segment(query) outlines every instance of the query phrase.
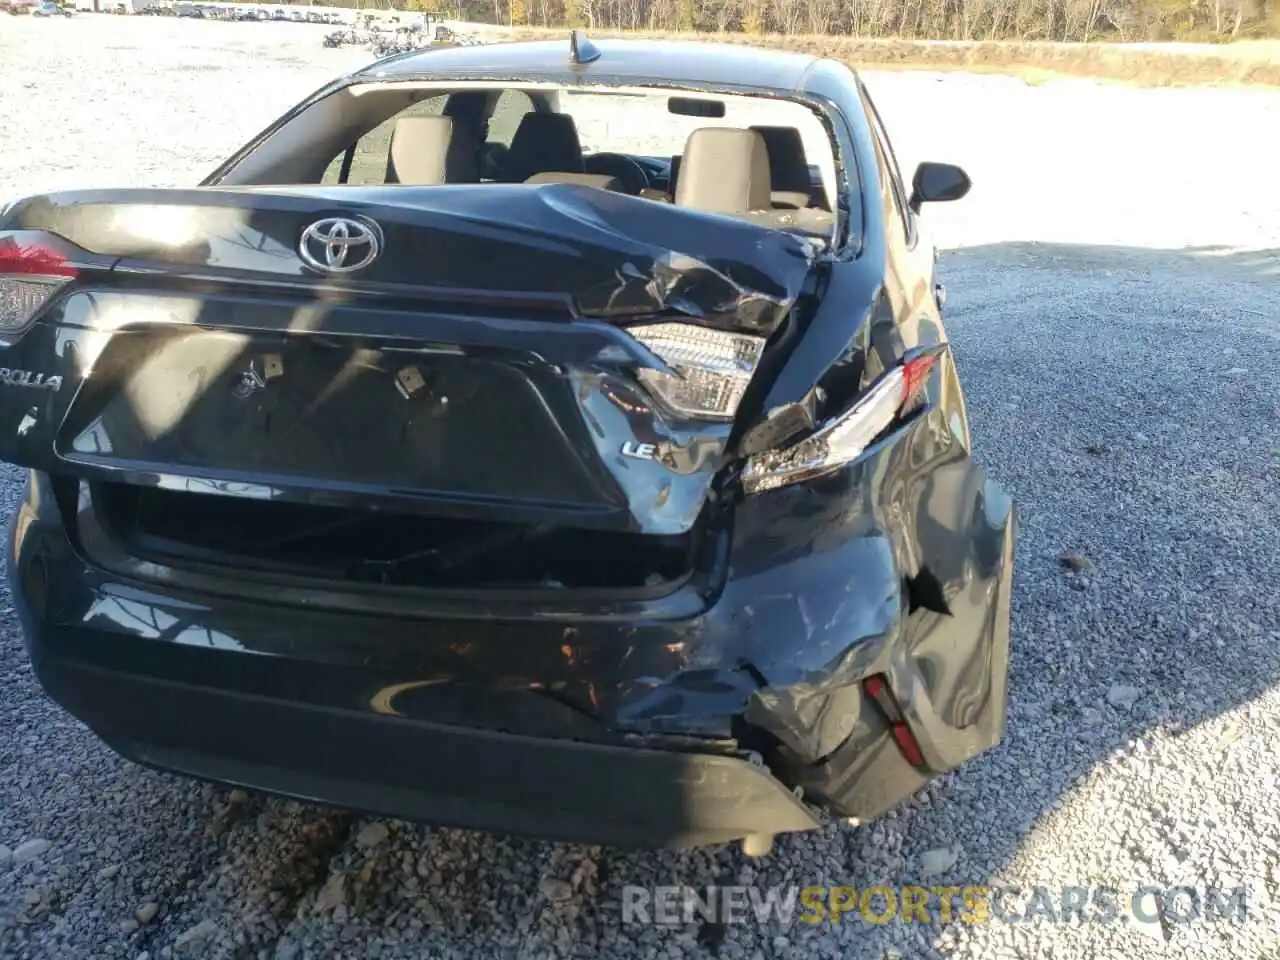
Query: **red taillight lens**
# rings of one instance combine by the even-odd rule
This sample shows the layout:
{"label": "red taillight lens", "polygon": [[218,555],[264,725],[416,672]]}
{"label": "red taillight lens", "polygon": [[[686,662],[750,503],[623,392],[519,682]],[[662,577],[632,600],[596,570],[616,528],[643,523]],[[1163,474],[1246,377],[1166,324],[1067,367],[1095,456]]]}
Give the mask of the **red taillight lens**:
{"label": "red taillight lens", "polygon": [[77,274],[76,268],[68,263],[65,255],[45,235],[32,231],[21,231],[0,236],[0,275],[36,275],[50,277],[74,278]]}
{"label": "red taillight lens", "polygon": [[906,761],[915,766],[921,766],[924,762],[923,756],[916,738],[907,724],[897,701],[885,677],[881,675],[874,675],[865,679],[863,683],[864,691],[875,703],[887,722],[895,742]]}
{"label": "red taillight lens", "polygon": [[34,230],[0,234],[0,336],[10,335],[24,329],[57,292],[78,275],[78,270],[67,259],[54,239]]}
{"label": "red taillight lens", "polygon": [[902,369],[903,378],[900,409],[900,413],[905,413],[913,407],[916,399],[936,364],[937,355],[923,355],[912,358],[904,363]]}
{"label": "red taillight lens", "polygon": [[918,767],[924,765],[924,760],[918,744],[909,728],[904,724],[892,724],[891,732],[900,751],[908,763]]}

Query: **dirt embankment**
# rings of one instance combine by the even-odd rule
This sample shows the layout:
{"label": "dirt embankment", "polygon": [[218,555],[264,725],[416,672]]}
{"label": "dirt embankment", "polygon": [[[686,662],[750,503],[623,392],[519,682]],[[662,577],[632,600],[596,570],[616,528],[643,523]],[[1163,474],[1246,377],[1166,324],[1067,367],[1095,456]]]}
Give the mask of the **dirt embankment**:
{"label": "dirt embankment", "polygon": [[[841,59],[861,69],[916,69],[1019,74],[1033,81],[1058,75],[1127,82],[1148,86],[1257,85],[1280,87],[1280,41],[1268,40],[1223,44],[1148,43],[1138,44],[1075,44],[1040,42],[963,42],[857,38],[844,36],[778,35],[759,36],[735,33],[684,34],[648,32],[591,31],[595,37],[645,36],[657,39],[689,39],[746,44]],[[542,39],[565,34],[563,29],[523,28],[487,28],[493,39]]]}

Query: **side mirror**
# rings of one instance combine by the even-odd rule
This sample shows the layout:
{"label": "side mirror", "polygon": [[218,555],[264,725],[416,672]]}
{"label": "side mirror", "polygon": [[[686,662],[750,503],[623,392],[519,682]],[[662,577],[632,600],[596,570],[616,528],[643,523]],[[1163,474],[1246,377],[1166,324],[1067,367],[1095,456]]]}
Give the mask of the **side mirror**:
{"label": "side mirror", "polygon": [[912,211],[918,213],[922,204],[926,202],[942,202],[958,200],[965,196],[971,188],[971,181],[963,169],[951,164],[932,162],[922,162],[916,169],[912,183],[912,194],[909,201],[909,205]]}

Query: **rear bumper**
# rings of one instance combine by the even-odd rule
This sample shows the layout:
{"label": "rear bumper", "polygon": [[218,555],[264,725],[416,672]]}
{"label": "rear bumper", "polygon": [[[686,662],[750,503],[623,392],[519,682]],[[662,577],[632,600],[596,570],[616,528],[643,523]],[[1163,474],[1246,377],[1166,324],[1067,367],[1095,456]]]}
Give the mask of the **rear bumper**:
{"label": "rear bumper", "polygon": [[[342,607],[299,598],[200,591],[108,573],[80,556],[45,475],[33,473],[13,526],[9,577],[37,677],[53,698],[127,758],[183,773],[337,805],[457,826],[595,843],[682,846],[810,828],[819,822],[811,807],[869,820],[998,741],[1004,725],[1014,513],[1010,502],[957,447],[922,457],[910,433],[875,457],[820,481],[751,498],[737,509],[729,553],[714,588],[690,581],[668,596],[587,609],[465,604],[376,610],[363,601]],[[923,761],[908,763],[861,681],[872,674],[886,677]],[[913,479],[923,462],[929,482]]]}
{"label": "rear bumper", "polygon": [[39,665],[39,677],[48,692],[94,729],[112,748],[133,761],[189,775],[334,805],[444,825],[594,843],[672,847],[721,842],[753,834],[804,830],[819,824],[805,806],[765,770],[738,758],[531,737],[340,711],[198,687],[46,659]]}

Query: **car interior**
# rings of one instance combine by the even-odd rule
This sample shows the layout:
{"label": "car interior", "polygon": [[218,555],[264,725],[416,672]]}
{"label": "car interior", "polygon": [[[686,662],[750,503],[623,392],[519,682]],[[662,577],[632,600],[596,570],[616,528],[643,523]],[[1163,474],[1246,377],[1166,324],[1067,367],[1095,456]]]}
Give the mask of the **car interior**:
{"label": "car interior", "polygon": [[[441,90],[427,86],[410,92],[402,89],[336,95],[311,107],[290,124],[299,126],[291,157],[246,158],[222,180],[221,184],[434,185],[492,183],[573,184],[751,221],[829,241],[836,225],[827,183],[832,175],[807,155],[804,138],[796,125],[749,123],[739,126],[726,119],[726,101],[736,101],[736,110],[756,117],[760,108],[748,97],[671,96],[659,91],[592,93],[617,99],[616,121],[608,121],[610,150],[584,148],[578,120],[562,106],[580,97],[555,89],[521,89],[519,101],[533,108],[497,117],[494,113],[508,88]],[[680,137],[663,156],[615,148],[613,130],[661,126],[642,110],[656,110],[682,118],[665,126]],[[821,131],[816,119],[803,104],[773,102],[772,110],[789,110]],[[326,170],[303,170],[298,148],[326,160]],[[272,137],[255,150],[270,155]],[[496,124],[507,128],[501,137],[489,133]],[[321,114],[308,125],[307,114]],[[629,105],[637,120],[630,122]]]}
{"label": "car interior", "polygon": [[745,217],[773,226],[829,235],[834,223],[828,195],[817,167],[809,164],[799,130],[794,127],[754,125],[748,127],[706,126],[691,131],[680,154],[664,157],[584,150],[573,115],[533,109],[521,117],[509,145],[485,141],[482,118],[456,106],[454,94],[440,116],[403,116],[394,118],[384,182],[419,186],[484,182],[576,184],[719,214]]}

